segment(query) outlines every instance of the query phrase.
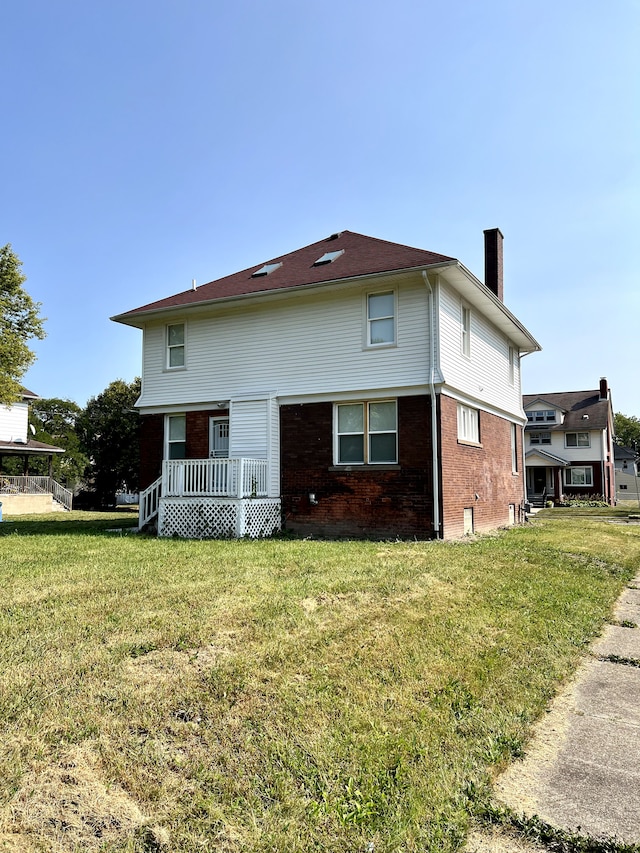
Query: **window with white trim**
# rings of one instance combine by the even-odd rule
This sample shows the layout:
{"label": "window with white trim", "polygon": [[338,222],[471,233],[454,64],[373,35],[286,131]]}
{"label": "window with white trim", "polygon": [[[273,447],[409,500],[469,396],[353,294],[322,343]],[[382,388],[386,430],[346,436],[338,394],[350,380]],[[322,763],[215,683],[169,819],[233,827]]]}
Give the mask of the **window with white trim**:
{"label": "window with white trim", "polygon": [[565,445],[567,448],[576,447],[590,447],[590,436],[589,432],[578,432],[574,433],[565,433]]}
{"label": "window with white trim", "polygon": [[534,410],[526,412],[528,421],[533,423],[556,422],[556,410]]}
{"label": "window with white trim", "polygon": [[547,431],[531,432],[530,435],[530,445],[551,445],[551,432]]}
{"label": "window with white trim", "polygon": [[387,292],[367,294],[367,346],[378,346],[391,345],[396,342],[396,317],[395,294],[392,290]]}
{"label": "window with white trim", "polygon": [[458,403],[457,414],[458,440],[476,443],[480,443],[479,428],[479,414],[478,410]]}
{"label": "window with white trim", "polygon": [[176,415],[167,415],[165,421],[165,433],[166,441],[165,458],[170,459],[182,459],[186,458],[186,415],[182,414]]}
{"label": "window with white trim", "polygon": [[461,351],[464,356],[470,357],[471,353],[471,311],[469,307],[463,304],[461,306]]}
{"label": "window with white trim", "polygon": [[396,464],[398,459],[397,442],[397,405],[395,400],[383,401],[335,404],[335,456],[336,464],[350,465],[355,464]]}
{"label": "window with white trim", "polygon": [[511,426],[511,447],[512,469],[512,473],[516,474],[518,471],[517,439],[518,428],[517,425],[512,423]]}
{"label": "window with white trim", "polygon": [[591,466],[573,466],[565,470],[565,485],[570,486],[593,486],[593,471]]}
{"label": "window with white trim", "polygon": [[166,347],[167,351],[166,360],[166,367],[170,369],[181,368],[185,366],[185,323],[167,324],[166,331]]}

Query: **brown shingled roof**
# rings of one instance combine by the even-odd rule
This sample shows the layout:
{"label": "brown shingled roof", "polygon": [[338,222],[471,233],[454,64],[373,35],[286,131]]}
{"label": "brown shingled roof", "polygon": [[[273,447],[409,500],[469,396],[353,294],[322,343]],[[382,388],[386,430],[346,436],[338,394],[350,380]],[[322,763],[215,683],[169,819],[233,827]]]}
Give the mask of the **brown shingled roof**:
{"label": "brown shingled roof", "polygon": [[[294,288],[372,274],[443,263],[456,262],[454,258],[429,251],[398,244],[348,231],[344,231],[290,253],[269,259],[263,259],[255,266],[200,286],[196,290],[190,289],[134,309],[121,316],[129,316],[144,312],[191,305],[215,300],[290,288]],[[315,262],[328,252],[338,252],[342,250],[343,254],[331,263],[315,266]],[[267,276],[252,277],[264,264],[283,264]]]}
{"label": "brown shingled roof", "polygon": [[[608,399],[601,400],[599,388],[595,390],[549,393],[530,395],[523,395],[523,407],[526,408],[537,401],[562,409],[565,413],[564,423],[555,425],[550,423],[543,426],[545,430],[557,430],[568,431],[594,429],[605,429],[608,423],[610,404]],[[588,419],[583,418],[583,415],[588,415]],[[543,427],[539,423],[537,427]]]}

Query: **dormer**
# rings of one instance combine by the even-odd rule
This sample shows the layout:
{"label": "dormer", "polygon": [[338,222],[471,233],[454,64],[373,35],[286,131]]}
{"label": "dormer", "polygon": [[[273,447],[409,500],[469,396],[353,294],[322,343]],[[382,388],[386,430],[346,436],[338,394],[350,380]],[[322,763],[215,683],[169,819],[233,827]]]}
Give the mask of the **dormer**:
{"label": "dormer", "polygon": [[527,426],[536,426],[540,427],[544,426],[561,425],[564,421],[565,411],[557,406],[541,398],[529,403],[525,409],[525,413],[527,417]]}

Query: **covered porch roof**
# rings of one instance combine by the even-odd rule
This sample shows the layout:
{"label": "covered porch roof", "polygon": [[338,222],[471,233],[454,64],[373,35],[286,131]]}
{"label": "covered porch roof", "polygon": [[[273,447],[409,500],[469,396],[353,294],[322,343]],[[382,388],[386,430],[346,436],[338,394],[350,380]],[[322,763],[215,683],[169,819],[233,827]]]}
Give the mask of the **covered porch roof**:
{"label": "covered porch roof", "polygon": [[529,466],[543,466],[548,467],[549,465],[563,467],[569,467],[571,463],[568,460],[544,450],[538,448],[528,451],[525,455],[525,464]]}

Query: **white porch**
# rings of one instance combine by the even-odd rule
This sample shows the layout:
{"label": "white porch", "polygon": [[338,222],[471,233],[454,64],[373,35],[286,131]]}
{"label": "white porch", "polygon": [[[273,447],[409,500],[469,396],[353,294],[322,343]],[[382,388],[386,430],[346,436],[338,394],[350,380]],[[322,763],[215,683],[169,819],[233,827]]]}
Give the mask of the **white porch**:
{"label": "white porch", "polygon": [[201,459],[163,460],[161,477],[140,493],[139,523],[140,529],[157,521],[158,536],[192,538],[257,538],[271,535],[281,529],[281,496],[272,494],[269,460],[239,457]]}

